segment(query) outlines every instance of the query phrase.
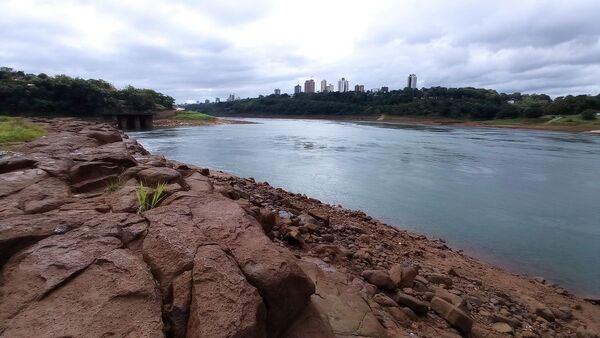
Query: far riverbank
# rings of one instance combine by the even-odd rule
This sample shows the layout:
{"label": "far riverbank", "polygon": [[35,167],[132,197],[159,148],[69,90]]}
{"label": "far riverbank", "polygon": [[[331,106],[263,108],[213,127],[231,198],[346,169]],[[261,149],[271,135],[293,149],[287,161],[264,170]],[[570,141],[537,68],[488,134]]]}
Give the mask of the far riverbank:
{"label": "far riverbank", "polygon": [[442,126],[452,126],[466,128],[472,127],[477,128],[505,128],[539,130],[558,131],[564,132],[587,133],[600,134],[600,120],[584,121],[574,117],[560,117],[552,119],[508,119],[486,120],[480,121],[427,117],[405,116],[375,115],[290,115],[268,114],[241,114],[229,113],[225,115],[215,115],[220,116],[243,118],[262,118],[285,119],[306,119],[323,120],[346,121],[355,121],[388,124],[423,125]]}

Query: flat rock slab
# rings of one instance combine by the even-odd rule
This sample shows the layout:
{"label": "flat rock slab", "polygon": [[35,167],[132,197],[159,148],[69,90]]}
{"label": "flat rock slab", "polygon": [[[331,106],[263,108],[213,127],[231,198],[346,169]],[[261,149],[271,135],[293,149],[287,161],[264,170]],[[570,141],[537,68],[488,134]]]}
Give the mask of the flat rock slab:
{"label": "flat rock slab", "polygon": [[327,268],[325,263],[317,260],[304,259],[299,262],[300,266],[316,285],[316,292],[311,298],[311,302],[325,324],[320,328],[330,328],[332,332],[323,332],[315,337],[327,336],[332,334],[338,337],[349,337],[353,336],[366,337],[387,337],[386,331],[376,318],[369,305],[352,286],[348,285],[345,275],[336,271]]}
{"label": "flat rock slab", "polygon": [[196,254],[192,276],[192,297],[186,337],[211,337],[218,338],[237,337],[241,338],[266,337],[266,310],[262,300],[256,288],[250,285],[233,259],[227,255],[216,245],[200,246]]}
{"label": "flat rock slab", "polygon": [[142,261],[127,250],[115,249],[98,258],[88,267],[63,286],[22,310],[9,320],[2,320],[4,327],[0,327],[0,337],[145,337],[162,337],[161,301],[150,272]]}

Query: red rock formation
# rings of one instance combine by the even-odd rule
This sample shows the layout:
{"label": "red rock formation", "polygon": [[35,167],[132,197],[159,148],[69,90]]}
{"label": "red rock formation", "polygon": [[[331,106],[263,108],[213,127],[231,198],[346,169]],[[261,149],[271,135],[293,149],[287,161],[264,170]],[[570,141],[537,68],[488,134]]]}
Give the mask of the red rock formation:
{"label": "red rock formation", "polygon": [[[382,224],[363,213],[329,205],[261,183],[167,160],[161,156],[148,154],[138,143],[106,125],[67,119],[37,121],[49,129],[46,136],[15,149],[15,154],[0,160],[0,337],[161,337],[400,337],[412,335],[423,337],[458,336],[492,337],[514,334],[521,337],[573,336],[598,337],[600,307],[569,294],[565,290],[506,273],[453,251],[444,244]],[[152,193],[156,183],[167,183],[165,195],[154,208],[137,215],[136,189],[142,180]]]}

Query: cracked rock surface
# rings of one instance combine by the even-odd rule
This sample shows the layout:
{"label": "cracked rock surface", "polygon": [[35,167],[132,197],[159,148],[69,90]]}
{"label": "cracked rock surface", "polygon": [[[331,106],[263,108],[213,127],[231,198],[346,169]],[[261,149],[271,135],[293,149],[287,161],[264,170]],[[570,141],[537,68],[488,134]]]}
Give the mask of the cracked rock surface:
{"label": "cracked rock surface", "polygon": [[[16,148],[14,153],[0,160],[0,337],[415,337],[506,337],[598,337],[600,307],[551,285],[510,274],[453,251],[442,242],[393,228],[357,211],[348,210],[247,179],[172,161],[149,153],[135,141],[106,124],[69,119],[35,120],[49,131],[46,136]],[[152,193],[157,183],[166,183],[165,195],[155,207],[138,214],[135,193],[141,181]]]}

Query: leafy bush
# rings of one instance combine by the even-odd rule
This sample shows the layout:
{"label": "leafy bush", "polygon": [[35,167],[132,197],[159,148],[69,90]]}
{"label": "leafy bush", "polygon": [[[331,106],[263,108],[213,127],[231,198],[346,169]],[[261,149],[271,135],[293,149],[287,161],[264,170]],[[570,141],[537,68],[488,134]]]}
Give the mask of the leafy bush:
{"label": "leafy bush", "polygon": [[600,110],[586,109],[588,110],[584,110],[580,115],[582,120],[595,120],[597,116],[597,114],[600,114]]}
{"label": "leafy bush", "polygon": [[174,102],[173,98],[150,89],[141,89],[130,86],[119,90],[105,80],[73,78],[65,75],[49,76],[42,74],[26,74],[20,71],[14,72],[0,71],[0,113],[9,114],[54,116],[58,115],[69,116],[98,116],[105,112],[126,110],[127,111],[139,111],[169,109],[173,107]]}

